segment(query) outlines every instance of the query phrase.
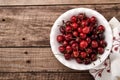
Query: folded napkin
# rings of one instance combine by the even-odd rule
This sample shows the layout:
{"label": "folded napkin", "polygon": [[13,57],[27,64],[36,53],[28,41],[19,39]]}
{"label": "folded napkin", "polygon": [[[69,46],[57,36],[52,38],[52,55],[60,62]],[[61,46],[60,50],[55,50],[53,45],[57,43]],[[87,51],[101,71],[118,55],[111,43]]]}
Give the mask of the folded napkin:
{"label": "folded napkin", "polygon": [[96,79],[94,80],[120,80],[120,23],[114,16],[109,22],[110,25],[113,33],[113,44],[111,52],[107,59],[99,66],[89,71],[91,75],[94,75],[92,76]]}

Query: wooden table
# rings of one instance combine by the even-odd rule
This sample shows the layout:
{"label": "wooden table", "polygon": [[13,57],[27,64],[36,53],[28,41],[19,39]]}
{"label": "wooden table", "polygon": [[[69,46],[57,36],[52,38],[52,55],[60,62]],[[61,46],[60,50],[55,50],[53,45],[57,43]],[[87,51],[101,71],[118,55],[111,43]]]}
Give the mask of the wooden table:
{"label": "wooden table", "polygon": [[0,0],[0,80],[94,80],[92,76],[90,75],[88,71],[80,71],[72,70],[64,66],[59,62],[57,61],[52,52],[50,48],[49,40],[49,36],[51,28],[54,22],[61,14],[70,9],[75,8],[81,7],[85,7],[97,10],[98,11],[102,14],[109,20],[114,16],[118,18],[120,21],[120,0],[88,0],[90,1],[84,0],[71,0],[73,1],[67,0],[18,0]]}

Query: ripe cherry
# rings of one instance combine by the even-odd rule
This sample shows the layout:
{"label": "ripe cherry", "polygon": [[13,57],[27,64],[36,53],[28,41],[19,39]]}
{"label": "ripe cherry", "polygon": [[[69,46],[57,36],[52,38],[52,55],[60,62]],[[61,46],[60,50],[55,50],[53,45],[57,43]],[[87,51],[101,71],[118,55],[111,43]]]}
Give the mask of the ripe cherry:
{"label": "ripe cherry", "polygon": [[92,62],[93,61],[97,60],[97,55],[96,54],[92,54],[91,57]]}
{"label": "ripe cherry", "polygon": [[65,53],[65,47],[63,46],[59,46],[59,51],[63,53],[64,51]]}
{"label": "ripe cherry", "polygon": [[97,27],[97,30],[101,33],[102,33],[106,30],[105,29],[103,25],[101,25]]}
{"label": "ripe cherry", "polygon": [[78,24],[76,23],[72,23],[71,25],[73,29],[77,29],[78,28]]}
{"label": "ripe cherry", "polygon": [[78,32],[81,33],[82,31],[82,27],[78,27]]}
{"label": "ripe cherry", "polygon": [[80,33],[80,37],[81,39],[85,39],[86,38],[86,34],[82,33]]}
{"label": "ripe cherry", "polygon": [[85,52],[81,52],[80,54],[81,58],[86,58],[87,57],[87,53]]}
{"label": "ripe cherry", "polygon": [[72,39],[72,34],[68,33],[70,34],[66,34],[65,37],[66,40],[69,41]]}
{"label": "ripe cherry", "polygon": [[87,41],[84,40],[80,42],[80,48],[85,49],[88,45]]}
{"label": "ripe cherry", "polygon": [[97,48],[98,46],[98,42],[94,40],[94,42],[93,40],[91,44],[92,48]]}
{"label": "ripe cherry", "polygon": [[87,48],[86,50],[86,54],[87,52],[88,54],[92,53],[92,49],[91,48]]}
{"label": "ripe cherry", "polygon": [[71,24],[70,20],[69,22],[68,20],[65,24],[67,25],[65,26],[70,26]]}
{"label": "ripe cherry", "polygon": [[83,60],[79,59],[81,58],[76,58],[76,62],[81,63],[83,63]]}
{"label": "ripe cherry", "polygon": [[83,33],[88,34],[90,31],[90,27],[87,27],[87,26],[83,28],[82,31]]}
{"label": "ripe cherry", "polygon": [[59,42],[63,42],[64,40],[64,36],[62,35],[58,35],[57,38],[58,43]]}
{"label": "ripe cherry", "polygon": [[104,48],[100,47],[98,47],[98,52],[99,54],[103,54],[104,52]]}
{"label": "ripe cherry", "polygon": [[75,31],[73,32],[73,36],[78,37],[78,33],[79,32]]}
{"label": "ripe cherry", "polygon": [[67,47],[66,45],[66,50],[68,53],[72,51],[72,48],[69,44]]}
{"label": "ripe cherry", "polygon": [[71,22],[77,22],[77,17],[75,16],[73,16],[70,18]]}
{"label": "ripe cherry", "polygon": [[85,58],[84,60],[84,64],[88,65],[89,64],[91,63],[91,59],[89,58]]}
{"label": "ripe cherry", "polygon": [[62,45],[63,43],[63,46],[67,46],[68,45],[68,41],[64,40],[66,41],[63,41]]}
{"label": "ripe cherry", "polygon": [[87,44],[91,43],[91,39],[88,37],[87,36],[86,41],[89,43]]}
{"label": "ripe cherry", "polygon": [[87,23],[85,20],[81,22],[82,27],[84,27],[88,25],[88,21]]}
{"label": "ripe cherry", "polygon": [[79,56],[79,52],[77,51],[73,51],[73,53],[74,57],[78,57]]}
{"label": "ripe cherry", "polygon": [[78,43],[73,43],[72,45],[72,49],[75,50],[79,49],[78,48]]}
{"label": "ripe cherry", "polygon": [[90,21],[91,23],[95,23],[96,21],[96,17],[92,16],[90,19]]}
{"label": "ripe cherry", "polygon": [[78,16],[79,21],[80,20],[83,20],[85,18],[85,14],[84,13],[80,13]]}
{"label": "ripe cherry", "polygon": [[72,27],[70,26],[66,26],[65,31],[67,32],[71,32],[72,31]]}
{"label": "ripe cherry", "polygon": [[65,29],[64,26],[60,26],[59,31],[60,29],[60,32],[64,34],[65,33]]}
{"label": "ripe cherry", "polygon": [[106,41],[104,40],[100,40],[99,43],[101,47],[106,47],[107,45]]}
{"label": "ripe cherry", "polygon": [[71,55],[67,53],[65,54],[64,55],[65,59],[67,60],[71,59]]}

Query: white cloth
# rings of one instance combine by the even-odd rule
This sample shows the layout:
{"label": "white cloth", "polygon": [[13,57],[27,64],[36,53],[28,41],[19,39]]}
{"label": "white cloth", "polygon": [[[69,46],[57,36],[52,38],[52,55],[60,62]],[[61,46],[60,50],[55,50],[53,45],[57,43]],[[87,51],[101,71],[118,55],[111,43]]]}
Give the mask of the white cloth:
{"label": "white cloth", "polygon": [[99,66],[91,70],[89,70],[90,74],[96,79],[94,80],[120,80],[120,23],[114,16],[109,22],[110,25],[113,32],[113,46],[110,54],[108,58]]}

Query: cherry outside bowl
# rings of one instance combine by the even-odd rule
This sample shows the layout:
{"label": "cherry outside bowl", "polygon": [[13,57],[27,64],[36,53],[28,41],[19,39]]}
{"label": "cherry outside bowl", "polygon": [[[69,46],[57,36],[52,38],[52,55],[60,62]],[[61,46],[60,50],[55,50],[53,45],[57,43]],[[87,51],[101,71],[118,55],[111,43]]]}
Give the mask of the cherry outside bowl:
{"label": "cherry outside bowl", "polygon": [[[110,53],[110,52],[112,45],[112,32],[110,26],[108,22],[103,15],[102,15],[98,12],[94,10],[86,8],[74,8],[76,9],[72,9],[67,11],[60,16],[58,18],[55,22],[51,30],[50,37],[50,43],[52,51],[55,56],[59,62],[60,62],[64,65],[72,69],[79,70],[87,70],[92,69],[96,67],[102,63],[108,56]],[[58,49],[58,47],[61,45],[57,42],[56,38],[58,34],[62,34],[61,33],[59,30],[59,25],[63,25],[62,24],[63,19],[65,22],[71,19],[69,18],[74,15],[78,15],[79,13],[83,13],[87,14],[85,15],[89,17],[94,16],[97,18],[98,24],[99,26],[100,24],[103,25],[105,28],[105,40],[107,43],[107,45],[103,54],[102,55],[98,55],[99,57],[100,58],[88,65],[83,64],[79,64],[74,60],[76,59],[67,60],[65,59],[63,53],[62,55]]]}

